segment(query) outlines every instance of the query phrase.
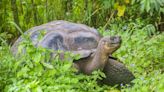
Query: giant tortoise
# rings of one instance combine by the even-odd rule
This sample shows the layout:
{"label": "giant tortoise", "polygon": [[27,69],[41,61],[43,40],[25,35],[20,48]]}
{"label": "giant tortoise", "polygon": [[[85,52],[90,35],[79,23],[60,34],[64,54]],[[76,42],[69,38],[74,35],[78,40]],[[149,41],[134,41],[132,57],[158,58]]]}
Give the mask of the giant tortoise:
{"label": "giant tortoise", "polygon": [[[25,34],[30,34],[30,38],[35,46],[40,46],[54,50],[70,51],[75,54],[80,54],[80,56],[81,56],[79,60],[74,60],[74,66],[80,71],[78,72],[82,72],[86,74],[90,74],[95,70],[100,69],[105,73],[106,77],[102,81],[103,83],[111,85],[125,83],[129,83],[132,79],[133,81],[134,77],[132,73],[121,63],[117,60],[111,57],[112,53],[114,52],[120,47],[121,43],[121,38],[118,36],[111,36],[103,37],[98,33],[96,29],[87,26],[83,24],[79,24],[66,21],[58,20],[59,21],[55,21],[49,22],[49,23],[34,27],[27,31]],[[21,36],[13,45],[11,49],[14,54],[16,54],[19,43],[23,40]],[[42,39],[38,39],[39,36],[42,31],[44,34]]]}

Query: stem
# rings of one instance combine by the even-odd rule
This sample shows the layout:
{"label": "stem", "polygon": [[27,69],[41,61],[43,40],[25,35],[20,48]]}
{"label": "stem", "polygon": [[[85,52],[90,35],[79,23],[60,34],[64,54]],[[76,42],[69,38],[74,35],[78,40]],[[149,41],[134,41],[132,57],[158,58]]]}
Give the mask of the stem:
{"label": "stem", "polygon": [[[13,13],[14,21],[20,28],[19,22],[18,11],[18,9],[16,4],[16,0],[11,0],[11,8]],[[19,34],[20,33],[16,34],[19,35]]]}
{"label": "stem", "polygon": [[90,18],[100,10],[103,8],[100,8],[96,9],[89,17],[88,16],[86,20],[84,18],[83,22],[88,20],[90,19],[88,18]]}
{"label": "stem", "polygon": [[34,17],[33,16],[35,24],[36,25],[38,25],[38,19],[37,14],[36,3],[35,5],[34,0],[31,0],[32,4],[33,13]]}
{"label": "stem", "polygon": [[104,26],[103,29],[106,29],[107,25],[110,23],[111,19],[111,17],[112,19],[115,12],[112,12],[107,22]]}

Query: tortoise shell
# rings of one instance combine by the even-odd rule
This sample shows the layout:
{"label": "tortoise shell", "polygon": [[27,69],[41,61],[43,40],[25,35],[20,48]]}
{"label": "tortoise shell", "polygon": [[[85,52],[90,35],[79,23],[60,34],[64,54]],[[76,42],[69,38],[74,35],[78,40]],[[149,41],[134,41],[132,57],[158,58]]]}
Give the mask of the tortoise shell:
{"label": "tortoise shell", "polygon": [[[87,50],[96,48],[98,44],[98,43],[101,38],[100,34],[98,33],[96,29],[89,27],[83,24],[79,24],[66,21],[58,20],[60,21],[56,21],[50,22],[49,23],[34,27],[30,29],[26,32],[24,33],[30,35],[30,37],[32,41],[35,46],[41,46],[47,48],[49,48],[55,50],[59,50],[74,51],[78,50],[83,49]],[[14,53],[17,53],[17,47],[20,41],[23,40],[21,37],[14,43],[15,44],[11,47],[14,49],[12,49]],[[38,39],[41,34],[43,35],[43,38],[39,40],[40,39]]]}

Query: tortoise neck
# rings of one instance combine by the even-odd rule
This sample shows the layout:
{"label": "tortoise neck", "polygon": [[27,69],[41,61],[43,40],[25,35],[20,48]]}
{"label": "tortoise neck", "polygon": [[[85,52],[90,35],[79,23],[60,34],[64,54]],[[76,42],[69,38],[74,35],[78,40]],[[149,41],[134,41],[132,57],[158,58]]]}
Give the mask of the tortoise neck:
{"label": "tortoise neck", "polygon": [[95,55],[94,55],[92,60],[88,63],[87,68],[88,75],[89,74],[91,74],[94,70],[98,70],[98,69],[102,70],[104,67],[108,59],[109,55],[108,53],[102,53],[104,52],[103,49],[100,48],[99,47],[95,53]]}
{"label": "tortoise neck", "polygon": [[97,63],[99,67],[100,65],[101,69],[103,69],[105,65],[107,60],[108,60],[109,54],[110,53],[103,53],[105,52],[104,49],[98,48],[96,52],[94,58],[93,56],[93,61],[92,62],[96,64]]}

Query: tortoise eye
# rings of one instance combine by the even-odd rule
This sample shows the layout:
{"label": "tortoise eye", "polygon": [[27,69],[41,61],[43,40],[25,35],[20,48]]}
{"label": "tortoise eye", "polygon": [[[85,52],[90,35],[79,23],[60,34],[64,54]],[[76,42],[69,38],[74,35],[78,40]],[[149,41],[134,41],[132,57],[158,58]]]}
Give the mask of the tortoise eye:
{"label": "tortoise eye", "polygon": [[105,39],[103,42],[103,45],[106,45],[108,43]]}

